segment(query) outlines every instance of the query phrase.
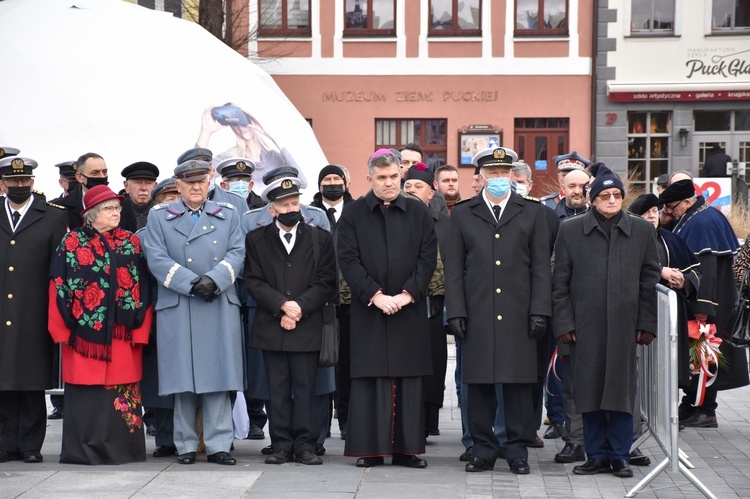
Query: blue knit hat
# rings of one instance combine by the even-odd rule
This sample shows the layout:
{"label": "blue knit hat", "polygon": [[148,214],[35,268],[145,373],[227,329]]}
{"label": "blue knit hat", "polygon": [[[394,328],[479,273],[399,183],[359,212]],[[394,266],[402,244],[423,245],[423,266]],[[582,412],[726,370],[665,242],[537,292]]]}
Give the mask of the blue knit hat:
{"label": "blue knit hat", "polygon": [[614,188],[618,188],[624,196],[624,186],[618,175],[613,172],[605,165],[601,163],[596,176],[591,183],[590,190],[590,199],[592,200],[603,190]]}

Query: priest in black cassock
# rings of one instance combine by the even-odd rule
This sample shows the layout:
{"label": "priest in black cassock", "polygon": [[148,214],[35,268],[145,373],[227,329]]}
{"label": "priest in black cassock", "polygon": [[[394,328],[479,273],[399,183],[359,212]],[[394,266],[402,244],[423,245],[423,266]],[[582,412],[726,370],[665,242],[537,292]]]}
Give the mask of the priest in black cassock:
{"label": "priest in black cassock", "polygon": [[398,158],[389,150],[382,149],[375,152],[368,162],[368,180],[372,189],[364,196],[349,204],[340,217],[337,228],[337,247],[340,269],[352,292],[351,317],[351,390],[345,455],[357,457],[357,466],[368,467],[383,464],[385,456],[392,455],[392,464],[416,468],[426,468],[427,461],[417,456],[425,451],[422,386],[423,378],[432,374],[431,350],[425,300],[427,287],[437,263],[437,243],[432,216],[427,206],[419,200],[405,197],[400,190],[400,170]]}

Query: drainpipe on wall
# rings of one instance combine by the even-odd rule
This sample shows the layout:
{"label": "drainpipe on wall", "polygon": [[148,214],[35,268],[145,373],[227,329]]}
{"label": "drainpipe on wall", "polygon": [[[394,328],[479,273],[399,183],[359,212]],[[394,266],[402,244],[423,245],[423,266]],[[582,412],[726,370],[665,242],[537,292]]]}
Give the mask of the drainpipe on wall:
{"label": "drainpipe on wall", "polygon": [[598,0],[594,0],[593,24],[592,35],[592,53],[591,86],[591,160],[596,162],[597,119],[596,121],[597,101],[597,79],[598,35],[598,18],[599,4]]}

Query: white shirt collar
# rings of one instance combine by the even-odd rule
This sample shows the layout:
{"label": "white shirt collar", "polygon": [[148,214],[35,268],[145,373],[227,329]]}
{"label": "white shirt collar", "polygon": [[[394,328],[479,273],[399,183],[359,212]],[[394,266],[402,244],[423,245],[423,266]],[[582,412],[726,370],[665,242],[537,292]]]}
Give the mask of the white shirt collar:
{"label": "white shirt collar", "polygon": [[[279,230],[279,236],[284,246],[289,254],[292,250],[296,241],[296,237],[297,229],[299,223],[295,224],[295,225],[290,232],[286,232],[285,228],[282,228],[278,221],[274,221],[276,225]],[[289,241],[283,236],[286,234],[291,234],[292,236]]]}
{"label": "white shirt collar", "polygon": [[16,210],[10,206],[9,200],[6,195],[5,201],[6,211],[10,227],[13,228],[13,224],[12,215],[13,211],[17,211],[20,213],[21,217],[16,227],[16,229],[20,226],[21,222],[28,211],[33,201],[34,195],[33,192],[27,201],[20,209]]}
{"label": "white shirt collar", "polygon": [[[482,195],[484,200],[493,217],[494,217],[494,213],[492,207],[496,204],[489,200],[487,196],[487,190],[483,188]],[[508,193],[500,203],[496,203],[501,207],[501,219],[505,211],[505,208],[509,199],[511,195],[512,191],[509,190]]]}
{"label": "white shirt collar", "polygon": [[338,204],[334,205],[332,205],[326,202],[325,198],[323,198],[322,203],[326,212],[329,208],[333,208],[335,210],[334,213],[334,219],[335,219],[337,223],[339,219],[340,218],[343,206],[343,202],[339,202]]}

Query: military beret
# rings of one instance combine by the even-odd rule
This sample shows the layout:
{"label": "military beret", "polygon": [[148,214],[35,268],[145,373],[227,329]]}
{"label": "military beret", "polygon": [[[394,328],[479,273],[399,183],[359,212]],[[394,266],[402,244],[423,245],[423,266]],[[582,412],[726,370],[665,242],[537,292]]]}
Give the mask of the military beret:
{"label": "military beret", "polygon": [[262,180],[263,184],[267,185],[271,183],[275,180],[279,178],[283,178],[292,177],[297,178],[299,174],[298,170],[292,166],[281,166],[268,171],[263,175]]}
{"label": "military beret", "polygon": [[175,179],[188,182],[196,182],[208,178],[210,170],[210,166],[208,162],[197,160],[189,160],[178,165],[174,170],[174,175]]}
{"label": "military beret", "polygon": [[655,207],[661,208],[662,203],[658,197],[651,193],[647,194],[643,194],[641,195],[633,201],[628,209],[628,211],[637,215],[641,216],[652,208]]}
{"label": "military beret", "polygon": [[296,196],[300,194],[299,189],[301,186],[301,181],[295,177],[283,177],[275,180],[268,184],[261,195],[262,200],[266,202],[272,202],[292,196]]}
{"label": "military beret", "polygon": [[213,158],[213,153],[209,149],[205,148],[193,148],[186,151],[179,156],[177,160],[177,164],[180,165],[188,161],[192,160],[196,160],[205,161],[210,163]]}
{"label": "military beret", "polygon": [[12,156],[17,156],[20,152],[20,150],[16,148],[0,146],[0,158],[2,158]]}
{"label": "military beret", "polygon": [[255,171],[256,167],[255,163],[248,159],[236,157],[234,158],[230,158],[223,161],[216,167],[216,173],[225,178],[229,178],[239,176],[252,176],[252,173]]}
{"label": "military beret", "polygon": [[127,180],[132,179],[143,179],[156,180],[159,175],[159,170],[157,166],[149,162],[139,161],[124,168],[121,173],[122,177]]}
{"label": "military beret", "polygon": [[555,156],[554,155],[553,160],[557,166],[557,170],[561,171],[582,170],[591,165],[591,161],[581,156],[575,151],[568,154]]}
{"label": "military beret", "polygon": [[680,201],[694,197],[696,193],[693,181],[689,179],[683,179],[675,182],[671,184],[663,191],[659,197],[663,203],[669,203],[677,201]]}
{"label": "military beret", "polygon": [[495,167],[499,166],[511,168],[512,167],[512,163],[518,161],[518,156],[516,152],[508,148],[502,147],[491,147],[477,153],[472,159],[472,163],[477,167],[477,171],[484,167]]}
{"label": "military beret", "polygon": [[13,156],[6,156],[0,160],[0,176],[5,177],[29,177],[33,176],[33,169],[37,168],[38,164],[35,160],[28,158]]}
{"label": "military beret", "polygon": [[408,169],[404,178],[404,181],[413,180],[420,180],[426,183],[434,190],[434,186],[433,182],[434,178],[434,172],[422,162],[417,162]]}
{"label": "military beret", "polygon": [[54,166],[59,169],[59,176],[66,178],[74,178],[77,171],[77,161],[67,161],[59,163]]}
{"label": "military beret", "polygon": [[151,197],[154,202],[159,194],[166,194],[172,192],[177,192],[177,190],[174,178],[168,178],[158,183],[152,191]]}

